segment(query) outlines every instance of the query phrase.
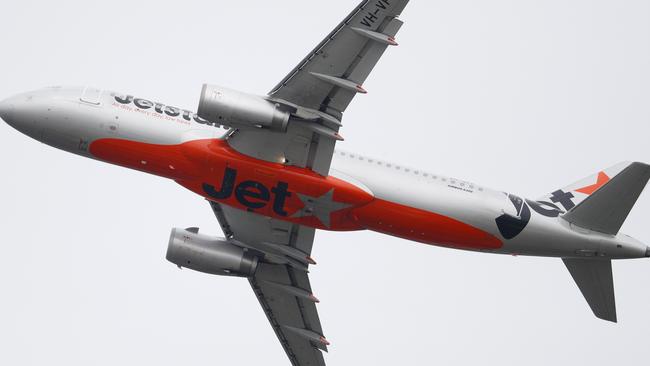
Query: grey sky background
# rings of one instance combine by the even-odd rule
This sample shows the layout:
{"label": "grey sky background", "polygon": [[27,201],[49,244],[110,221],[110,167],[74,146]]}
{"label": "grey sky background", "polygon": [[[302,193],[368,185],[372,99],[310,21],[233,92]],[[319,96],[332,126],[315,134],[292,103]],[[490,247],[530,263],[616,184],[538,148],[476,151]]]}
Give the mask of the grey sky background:
{"label": "grey sky background", "polygon": [[[412,0],[401,18],[406,22],[398,37],[401,46],[389,50],[365,85],[370,94],[357,97],[345,115],[342,148],[534,198],[623,160],[650,161],[650,1],[553,0],[437,1]],[[64,153],[37,142],[2,124],[0,215],[2,234],[0,276],[0,365],[219,365],[223,364],[284,365],[289,363],[246,281],[179,270],[164,258],[171,227],[199,226],[206,233],[222,234],[209,207],[202,199],[170,181]],[[344,233],[318,232],[313,252],[319,263],[311,273],[325,335],[334,343],[326,359],[328,365],[613,365],[647,365],[650,340],[650,260],[624,261],[613,264],[620,324],[603,323],[592,314],[560,260],[475,254],[416,244],[370,232]],[[208,82],[260,94],[266,93],[347,14],[357,1],[277,1],[104,1],[5,1],[0,4],[0,98],[51,85],[93,85],[195,110],[202,82]],[[650,194],[643,194],[622,231],[650,244]]]}

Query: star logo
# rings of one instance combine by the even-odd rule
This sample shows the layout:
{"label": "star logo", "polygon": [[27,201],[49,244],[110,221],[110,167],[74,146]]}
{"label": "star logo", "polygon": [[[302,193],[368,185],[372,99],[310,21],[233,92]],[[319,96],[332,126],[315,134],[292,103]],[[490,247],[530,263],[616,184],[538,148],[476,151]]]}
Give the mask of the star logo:
{"label": "star logo", "polygon": [[597,181],[595,184],[584,187],[576,190],[578,192],[580,192],[589,195],[593,194],[593,193],[604,185],[610,180],[609,176],[603,172],[600,172],[598,175]]}
{"label": "star logo", "polygon": [[316,217],[325,226],[329,228],[331,221],[331,213],[353,206],[350,204],[335,201],[333,200],[334,188],[326,193],[319,197],[312,197],[304,194],[296,193],[297,195],[304,205],[305,206],[290,217],[296,218],[307,217]]}

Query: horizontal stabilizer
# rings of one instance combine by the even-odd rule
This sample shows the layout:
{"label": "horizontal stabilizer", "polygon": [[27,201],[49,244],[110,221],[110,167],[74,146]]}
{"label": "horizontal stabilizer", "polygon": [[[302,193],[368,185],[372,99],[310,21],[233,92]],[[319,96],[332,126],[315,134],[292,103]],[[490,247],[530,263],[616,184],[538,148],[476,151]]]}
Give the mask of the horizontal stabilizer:
{"label": "horizontal stabilizer", "polygon": [[567,258],[563,260],[566,266],[593,312],[598,318],[613,322],[617,322],[615,299],[611,261],[612,260]]}
{"label": "horizontal stabilizer", "polygon": [[594,192],[563,216],[565,220],[580,227],[611,235],[617,234],[628,215],[650,178],[650,165],[636,162],[631,164]]}

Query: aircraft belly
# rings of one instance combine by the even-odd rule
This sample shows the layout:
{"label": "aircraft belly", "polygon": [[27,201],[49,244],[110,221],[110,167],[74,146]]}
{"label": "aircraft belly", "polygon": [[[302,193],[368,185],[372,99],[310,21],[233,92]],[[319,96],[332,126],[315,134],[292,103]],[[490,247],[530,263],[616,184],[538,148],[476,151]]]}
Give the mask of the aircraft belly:
{"label": "aircraft belly", "polygon": [[[433,182],[404,173],[390,174],[365,167],[361,164],[336,164],[331,176],[325,178],[308,170],[262,161],[242,155],[232,150],[223,139],[198,139],[170,145],[153,144],[114,138],[102,138],[91,143],[90,152],[95,158],[171,179],[207,199],[240,209],[270,217],[319,229],[341,231],[368,229],[423,243],[473,250],[487,250],[499,253],[551,256],[569,256],[576,252],[583,253],[598,252],[598,243],[594,244],[589,235],[578,235],[575,231],[561,226],[560,219],[534,215],[524,224],[525,229],[512,238],[504,238],[497,225],[497,218],[503,216],[508,203],[503,193],[489,190],[460,190],[443,183]],[[511,220],[523,220],[511,215]]]}
{"label": "aircraft belly", "polygon": [[374,201],[362,207],[353,210],[353,214],[356,220],[367,229],[423,243],[470,250],[493,250],[501,248],[503,244],[501,240],[488,232],[447,216],[424,210],[419,209],[380,199],[375,199]]}
{"label": "aircraft belly", "polygon": [[[194,139],[193,135],[185,137],[189,140],[178,144],[154,144],[115,138],[103,138],[92,142],[89,150],[93,157],[109,162],[171,179],[207,199],[250,212],[319,229],[342,231],[368,229],[423,243],[472,250],[487,250],[497,253],[550,256],[570,256],[576,253],[598,253],[600,244],[591,240],[591,236],[576,234],[575,230],[561,227],[560,219],[534,215],[529,217],[515,237],[504,237],[497,219],[505,214],[509,204],[504,193],[485,189],[457,189],[449,183],[427,179],[420,175],[382,171],[355,161],[347,164],[336,161],[331,176],[325,178],[308,170],[262,161],[242,155],[231,149],[223,139]],[[524,218],[510,215],[508,219],[518,221]]]}
{"label": "aircraft belly", "polygon": [[477,250],[494,250],[502,247],[502,241],[498,236],[498,231],[494,220],[501,212],[503,197],[502,193],[489,190],[479,189],[473,185],[464,182],[452,185],[451,180],[433,179],[429,175],[402,168],[399,172],[369,160],[347,159],[338,157],[334,160],[332,169],[338,173],[350,176],[371,192],[375,196],[375,201],[354,211],[355,218],[366,228],[415,241],[438,245]]}
{"label": "aircraft belly", "polygon": [[345,231],[365,229],[350,215],[352,208],[363,206],[373,200],[372,193],[346,181],[332,176],[324,177],[307,169],[267,162],[246,156],[233,150],[224,139],[203,139],[187,141],[179,144],[154,144],[123,139],[106,138],[94,141],[90,146],[90,153],[97,159],[171,179],[207,199],[239,209],[282,220],[324,230]]}
{"label": "aircraft belly", "polygon": [[562,219],[558,218],[552,219],[540,217],[533,217],[524,231],[515,238],[508,240],[504,247],[509,253],[517,255],[555,257],[564,257],[581,256],[581,253],[597,253],[600,248],[601,241],[599,236],[579,233],[563,225]]}

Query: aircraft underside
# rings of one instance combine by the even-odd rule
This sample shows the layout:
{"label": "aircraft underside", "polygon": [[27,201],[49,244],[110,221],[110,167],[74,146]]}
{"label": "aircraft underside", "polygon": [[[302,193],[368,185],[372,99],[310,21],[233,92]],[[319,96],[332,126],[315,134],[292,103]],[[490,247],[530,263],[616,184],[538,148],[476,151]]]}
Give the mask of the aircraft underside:
{"label": "aircraft underside", "polygon": [[210,274],[247,278],[292,365],[324,365],[323,352],[329,344],[322,329],[308,275],[316,230],[348,231],[370,230],[430,245],[489,253],[554,257],[561,258],[596,316],[609,321],[617,320],[610,260],[650,257],[650,247],[618,231],[650,178],[650,165],[627,161],[533,200],[422,170],[334,149],[344,138],[339,134],[344,111],[357,94],[367,93],[362,85],[386,49],[397,45],[395,37],[403,23],[398,17],[409,1],[364,0],[266,96],[257,96],[209,84],[203,85],[197,113],[132,95],[92,88],[54,87],[18,95],[0,103],[0,117],[21,132],[44,143],[75,154],[170,179],[207,200],[223,232],[223,236],[206,235],[197,228],[173,228],[166,258],[176,265]]}

